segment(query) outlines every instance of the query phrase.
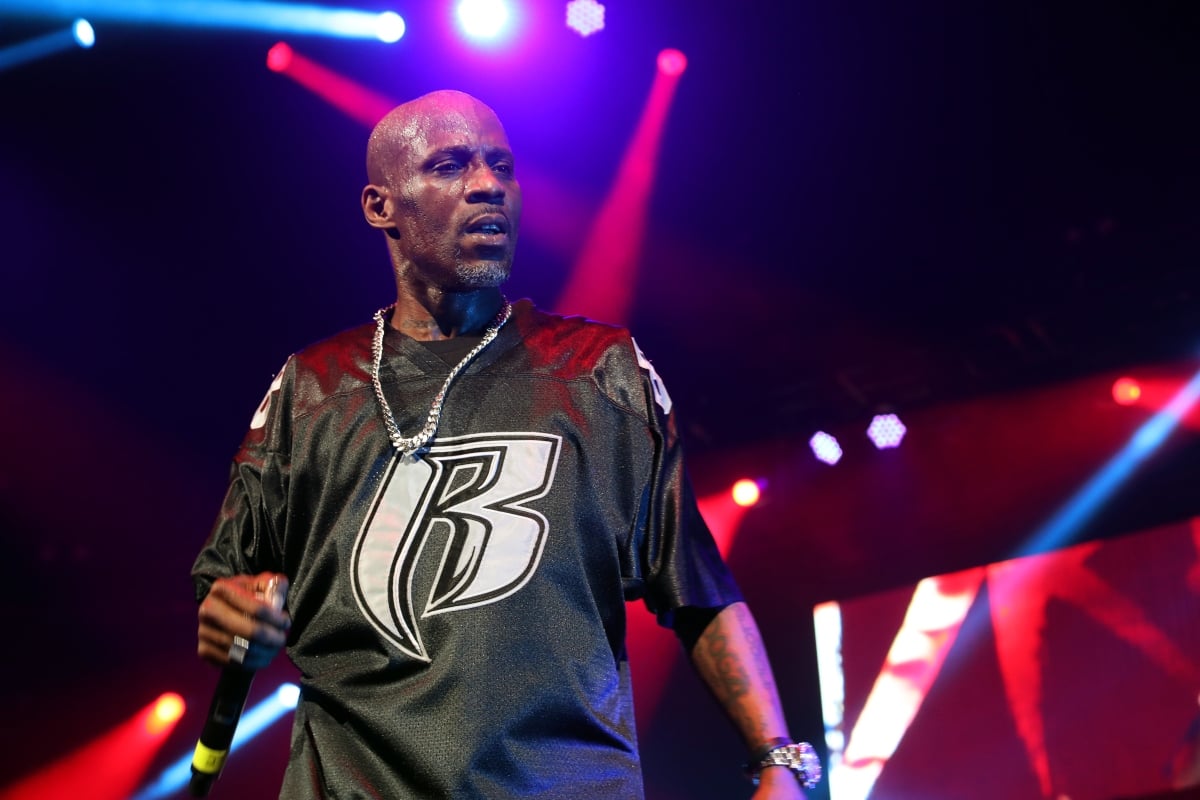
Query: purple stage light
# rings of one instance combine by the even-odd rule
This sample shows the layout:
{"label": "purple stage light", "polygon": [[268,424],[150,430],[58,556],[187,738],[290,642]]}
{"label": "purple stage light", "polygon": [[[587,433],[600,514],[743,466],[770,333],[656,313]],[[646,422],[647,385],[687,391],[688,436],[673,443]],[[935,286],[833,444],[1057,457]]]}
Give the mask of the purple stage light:
{"label": "purple stage light", "polygon": [[566,5],[566,25],[585,37],[604,29],[604,21],[605,7],[596,0],[573,0]]}
{"label": "purple stage light", "polygon": [[810,439],[809,444],[812,451],[817,459],[829,465],[834,465],[841,459],[843,452],[836,438],[826,432],[818,432]]}
{"label": "purple stage light", "polygon": [[896,415],[889,413],[874,416],[867,430],[867,434],[878,450],[898,447],[906,434],[906,427]]}

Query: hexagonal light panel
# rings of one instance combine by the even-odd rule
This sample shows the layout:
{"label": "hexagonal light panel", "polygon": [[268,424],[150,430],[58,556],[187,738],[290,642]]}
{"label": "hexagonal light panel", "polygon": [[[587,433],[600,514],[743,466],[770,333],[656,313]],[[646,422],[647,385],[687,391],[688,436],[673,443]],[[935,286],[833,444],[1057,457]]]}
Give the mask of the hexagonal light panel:
{"label": "hexagonal light panel", "polygon": [[906,427],[896,414],[889,413],[874,416],[867,430],[867,435],[878,449],[885,449],[898,447],[906,434]]}

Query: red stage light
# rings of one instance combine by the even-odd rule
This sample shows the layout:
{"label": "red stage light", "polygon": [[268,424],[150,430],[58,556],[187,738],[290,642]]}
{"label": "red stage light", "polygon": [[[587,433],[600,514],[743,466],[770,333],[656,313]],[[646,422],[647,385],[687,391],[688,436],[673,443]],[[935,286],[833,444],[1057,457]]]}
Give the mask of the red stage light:
{"label": "red stage light", "polygon": [[186,708],[183,698],[178,693],[170,692],[159,697],[154,706],[152,713],[147,717],[146,730],[151,733],[159,733],[168,729],[181,718]]}
{"label": "red stage light", "polygon": [[687,66],[687,58],[679,49],[669,48],[661,51],[658,56],[657,63],[659,71],[668,76],[679,76],[684,72]]}
{"label": "red stage light", "polygon": [[1112,389],[1112,395],[1115,402],[1126,406],[1135,404],[1142,397],[1142,390],[1140,384],[1134,379],[1127,377],[1123,377],[1114,382]]}
{"label": "red stage light", "polygon": [[280,72],[285,71],[292,62],[293,52],[289,45],[284,42],[279,42],[271,47],[267,56],[267,65],[270,70]]}
{"label": "red stage light", "polygon": [[741,479],[734,484],[731,491],[732,498],[737,505],[743,507],[749,507],[755,505],[760,498],[761,494],[759,483],[751,479]]}
{"label": "red stage light", "polygon": [[60,798],[87,798],[91,800],[127,800],[135,795],[135,790],[160,748],[168,739],[184,709],[183,699],[175,693],[166,693],[111,729],[47,765],[42,766],[0,791],[2,800],[56,800]]}

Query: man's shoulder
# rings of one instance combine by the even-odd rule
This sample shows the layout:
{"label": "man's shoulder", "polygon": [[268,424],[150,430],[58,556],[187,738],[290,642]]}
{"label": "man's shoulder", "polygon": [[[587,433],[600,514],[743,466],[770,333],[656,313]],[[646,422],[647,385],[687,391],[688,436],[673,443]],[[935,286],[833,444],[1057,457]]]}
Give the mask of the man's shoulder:
{"label": "man's shoulder", "polygon": [[627,328],[576,315],[565,315],[541,311],[526,301],[520,301],[514,305],[514,314],[521,329],[526,351],[535,365],[547,370],[557,378],[569,380],[583,378],[591,381],[613,402],[625,408],[635,409],[640,414],[651,405],[648,398],[652,397],[665,414],[671,410],[670,399],[656,371],[639,347]]}
{"label": "man's shoulder", "polygon": [[317,403],[330,396],[369,387],[372,354],[373,322],[343,330],[313,343],[297,351],[289,358],[283,382],[292,384],[297,395],[305,397],[308,404]]}
{"label": "man's shoulder", "polygon": [[631,335],[628,329],[622,326],[592,319],[585,316],[550,312],[537,308],[530,300],[525,299],[514,302],[514,315],[519,320],[525,339],[548,340],[575,345],[585,342],[601,345],[631,343]]}
{"label": "man's shoulder", "polygon": [[364,350],[370,351],[375,326],[373,322],[364,324],[345,329],[307,345],[295,353],[296,358],[306,361],[319,361],[349,353],[358,354]]}

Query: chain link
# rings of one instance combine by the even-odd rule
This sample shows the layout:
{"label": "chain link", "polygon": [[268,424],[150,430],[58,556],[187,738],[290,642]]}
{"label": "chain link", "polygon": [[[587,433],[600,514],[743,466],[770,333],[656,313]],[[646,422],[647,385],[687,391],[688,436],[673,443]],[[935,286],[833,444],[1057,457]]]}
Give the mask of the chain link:
{"label": "chain link", "polygon": [[480,342],[453,367],[434,399],[423,427],[414,436],[406,438],[402,435],[391,408],[384,395],[380,377],[386,313],[394,308],[394,304],[379,310],[374,314],[376,328],[372,344],[373,363],[371,377],[374,391],[381,408],[388,436],[394,448],[407,456],[418,455],[435,433],[439,423],[443,404],[452,381],[476,356],[494,340],[511,315],[512,307],[506,298],[502,307],[483,335]]}

